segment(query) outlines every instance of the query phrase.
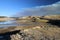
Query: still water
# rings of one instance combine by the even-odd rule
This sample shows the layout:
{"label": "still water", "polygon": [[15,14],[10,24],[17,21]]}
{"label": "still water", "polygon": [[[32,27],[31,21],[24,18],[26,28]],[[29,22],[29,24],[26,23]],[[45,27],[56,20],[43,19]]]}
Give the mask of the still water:
{"label": "still water", "polygon": [[18,25],[15,20],[7,20],[9,21],[0,22],[0,28],[12,26],[18,26]]}
{"label": "still water", "polygon": [[28,24],[24,23],[23,24],[21,23],[17,23],[17,21],[15,20],[7,20],[9,21],[0,22],[0,28],[10,27],[11,26],[32,26],[33,24],[36,25],[35,23]]}

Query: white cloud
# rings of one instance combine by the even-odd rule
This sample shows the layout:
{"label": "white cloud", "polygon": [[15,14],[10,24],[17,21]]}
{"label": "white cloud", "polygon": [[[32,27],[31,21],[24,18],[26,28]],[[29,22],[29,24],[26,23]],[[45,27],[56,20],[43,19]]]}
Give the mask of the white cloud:
{"label": "white cloud", "polygon": [[25,16],[34,15],[39,15],[37,16],[41,15],[52,14],[60,14],[60,1],[53,4],[44,6],[38,6],[30,8],[25,8],[24,11],[23,11],[18,14],[21,14],[21,16]]}

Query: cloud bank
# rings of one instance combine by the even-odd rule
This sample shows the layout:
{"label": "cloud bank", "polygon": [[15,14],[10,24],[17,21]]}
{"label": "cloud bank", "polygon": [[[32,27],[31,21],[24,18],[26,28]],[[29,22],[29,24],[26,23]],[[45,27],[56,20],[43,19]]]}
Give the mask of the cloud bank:
{"label": "cloud bank", "polygon": [[43,15],[56,14],[60,14],[60,1],[55,3],[54,4],[42,6],[38,6],[30,8],[24,8],[24,11],[18,13],[17,15],[20,16],[39,16]]}

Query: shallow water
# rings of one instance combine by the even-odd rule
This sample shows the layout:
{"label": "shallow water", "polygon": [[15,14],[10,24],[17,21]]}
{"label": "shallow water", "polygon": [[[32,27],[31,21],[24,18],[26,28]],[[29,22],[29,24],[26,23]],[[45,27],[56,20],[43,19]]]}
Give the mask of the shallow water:
{"label": "shallow water", "polygon": [[9,21],[0,22],[0,28],[12,26],[18,26],[18,25],[15,20],[7,20]]}
{"label": "shallow water", "polygon": [[17,21],[15,20],[7,20],[9,21],[1,22],[0,23],[0,28],[3,28],[13,26],[29,26],[33,25],[33,23],[29,24],[25,23],[17,23]]}

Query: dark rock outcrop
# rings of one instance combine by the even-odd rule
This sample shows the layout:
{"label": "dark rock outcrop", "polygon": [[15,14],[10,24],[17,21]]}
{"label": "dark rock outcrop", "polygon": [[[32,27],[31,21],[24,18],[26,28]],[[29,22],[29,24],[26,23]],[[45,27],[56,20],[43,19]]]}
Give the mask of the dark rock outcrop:
{"label": "dark rock outcrop", "polygon": [[49,23],[53,25],[57,25],[56,26],[60,27],[60,20],[50,20],[46,23]]}
{"label": "dark rock outcrop", "polygon": [[0,40],[11,40],[10,36],[13,35],[14,35],[20,32],[20,30],[16,30],[14,31],[3,33],[0,34]]}

